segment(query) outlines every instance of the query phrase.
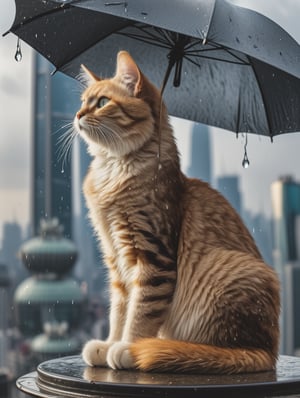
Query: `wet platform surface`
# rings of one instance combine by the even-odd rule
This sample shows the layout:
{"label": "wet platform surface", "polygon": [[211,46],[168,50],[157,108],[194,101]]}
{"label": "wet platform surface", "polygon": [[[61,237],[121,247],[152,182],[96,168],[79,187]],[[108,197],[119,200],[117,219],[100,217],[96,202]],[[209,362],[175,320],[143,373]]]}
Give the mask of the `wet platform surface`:
{"label": "wet platform surface", "polygon": [[221,397],[276,397],[280,396],[291,397],[300,397],[300,358],[284,356],[279,357],[276,371],[259,373],[228,376],[163,374],[145,373],[137,371],[118,371],[102,368],[92,368],[85,365],[80,356],[72,356],[51,360],[38,365],[37,371],[20,377],[17,381],[17,388],[33,397],[50,398],[74,397],[87,398],[95,397],[108,398],[135,397],[152,398],[166,397],[175,398],[202,397],[206,398]]}

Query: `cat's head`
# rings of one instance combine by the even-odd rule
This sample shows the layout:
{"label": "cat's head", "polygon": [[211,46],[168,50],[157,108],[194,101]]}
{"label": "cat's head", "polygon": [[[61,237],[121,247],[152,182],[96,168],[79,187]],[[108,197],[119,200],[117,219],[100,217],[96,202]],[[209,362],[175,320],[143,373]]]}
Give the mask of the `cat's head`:
{"label": "cat's head", "polygon": [[89,82],[88,86],[82,95],[82,106],[75,116],[74,123],[75,128],[88,144],[91,153],[96,154],[99,148],[114,156],[123,156],[138,150],[148,141],[153,138],[158,117],[160,100],[160,93],[143,75],[134,61],[126,51],[120,51],[117,57],[116,73],[113,78],[103,80],[85,67],[83,69]]}

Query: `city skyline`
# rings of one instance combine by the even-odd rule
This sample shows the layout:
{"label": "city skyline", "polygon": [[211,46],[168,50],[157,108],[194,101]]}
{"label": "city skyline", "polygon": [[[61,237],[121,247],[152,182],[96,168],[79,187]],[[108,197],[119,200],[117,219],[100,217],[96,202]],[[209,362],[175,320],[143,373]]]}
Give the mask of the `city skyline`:
{"label": "city skyline", "polygon": [[[30,97],[32,90],[32,70],[31,65],[32,51],[22,42],[23,61],[19,63],[15,63],[14,56],[16,48],[16,36],[9,35],[4,38],[0,37],[0,54],[3,62],[0,66],[0,96],[2,105],[0,115],[2,126],[0,145],[0,194],[2,204],[0,208],[0,231],[3,222],[16,220],[24,226],[29,222],[29,195],[30,181],[29,172],[31,161],[30,139],[32,107]],[[296,180],[300,180],[300,172],[298,164],[298,148],[300,144],[300,134],[293,134],[276,137],[273,144],[267,139],[252,135],[248,137],[248,153],[250,161],[250,169],[244,170],[241,165],[243,154],[244,140],[241,136],[238,141],[232,133],[211,128],[212,154],[214,161],[212,172],[214,179],[222,175],[236,174],[240,176],[241,190],[243,194],[245,208],[255,213],[264,212],[269,218],[271,214],[271,205],[270,186],[280,175],[291,174]],[[300,38],[300,28],[297,22],[297,16],[300,12],[300,3],[296,0],[287,0],[284,5],[279,1],[241,0],[236,3],[261,11],[277,22],[285,29],[299,42]],[[181,153],[183,172],[188,171],[192,123],[182,120],[174,121],[179,149]],[[0,24],[1,33],[9,29],[13,16],[13,0],[4,0],[5,4],[4,11],[1,15]],[[69,95],[79,97],[79,93],[73,92]]]}

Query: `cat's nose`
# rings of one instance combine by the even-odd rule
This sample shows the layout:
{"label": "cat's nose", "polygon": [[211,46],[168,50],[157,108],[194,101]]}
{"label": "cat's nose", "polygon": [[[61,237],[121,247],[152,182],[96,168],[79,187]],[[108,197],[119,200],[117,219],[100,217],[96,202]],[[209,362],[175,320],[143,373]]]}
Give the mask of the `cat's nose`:
{"label": "cat's nose", "polygon": [[76,114],[76,116],[78,120],[81,119],[81,118],[83,115],[84,114],[80,111],[79,110]]}

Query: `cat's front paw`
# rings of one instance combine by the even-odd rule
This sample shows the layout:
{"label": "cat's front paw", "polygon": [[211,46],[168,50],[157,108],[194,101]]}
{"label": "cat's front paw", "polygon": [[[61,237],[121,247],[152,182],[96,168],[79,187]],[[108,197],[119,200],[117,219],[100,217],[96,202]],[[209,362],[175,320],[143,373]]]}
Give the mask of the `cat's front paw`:
{"label": "cat's front paw", "polygon": [[85,345],[82,351],[82,357],[85,362],[90,366],[107,366],[107,353],[112,343],[105,342],[100,340],[89,340]]}
{"label": "cat's front paw", "polygon": [[121,342],[115,342],[109,349],[107,355],[107,365],[114,369],[129,369],[134,368],[134,362],[129,350],[131,343]]}

